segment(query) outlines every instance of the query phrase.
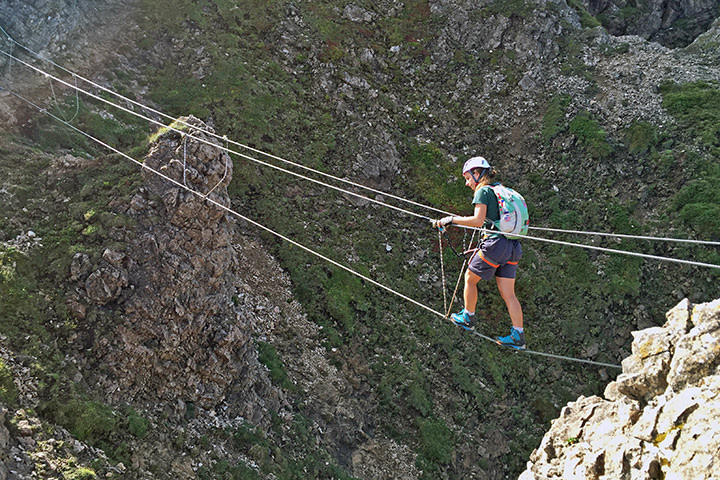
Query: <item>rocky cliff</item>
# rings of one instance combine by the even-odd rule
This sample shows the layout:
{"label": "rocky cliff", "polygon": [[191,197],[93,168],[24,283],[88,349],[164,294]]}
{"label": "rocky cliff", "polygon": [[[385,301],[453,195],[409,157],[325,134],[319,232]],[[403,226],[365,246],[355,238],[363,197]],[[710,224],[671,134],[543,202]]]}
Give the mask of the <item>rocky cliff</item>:
{"label": "rocky cliff", "polygon": [[696,306],[684,300],[668,313],[664,326],[633,332],[632,355],[622,361],[623,373],[606,387],[604,397],[582,397],[564,407],[528,463],[528,469],[520,476],[520,480],[561,479],[595,479],[709,480],[720,477],[720,464],[716,458],[720,449],[720,424],[716,421],[720,411],[720,300]]}
{"label": "rocky cliff", "polygon": [[[23,39],[23,44],[49,58],[72,48],[88,47],[88,39],[80,40],[95,30],[94,25],[108,25],[107,18],[118,18],[132,1],[126,0],[102,0],[98,1],[74,0],[44,1],[7,0],[0,5],[0,24],[12,38]],[[0,59],[0,65],[7,65],[7,58]],[[22,55],[22,50],[14,49],[15,53]]]}
{"label": "rocky cliff", "polygon": [[[204,201],[204,196],[224,206],[231,204],[226,188],[232,179],[232,161],[219,142],[196,128],[209,128],[196,118],[181,119],[194,128],[182,126],[188,134],[205,142],[170,131],[160,136],[144,161],[144,165],[165,175],[199,194],[192,193],[144,169],[143,174],[145,185],[131,200],[125,213],[136,221],[134,228],[126,229],[117,240],[127,246],[124,253],[106,250],[98,267],[86,277],[76,274],[84,284],[87,300],[98,306],[119,301],[121,319],[109,337],[95,340],[100,364],[110,367],[110,378],[100,382],[112,397],[173,401],[184,409],[184,401],[211,408],[226,399],[230,388],[237,393],[234,399],[235,411],[258,424],[271,408],[277,410],[277,401],[250,338],[254,318],[233,304],[241,275],[233,233],[234,226],[226,211]],[[79,254],[72,265],[86,263]]]}
{"label": "rocky cliff", "polygon": [[[36,58],[28,49],[45,59],[56,61],[63,57],[63,66],[88,76],[109,62],[121,60],[131,43],[130,39],[136,26],[130,19],[137,3],[133,0],[61,0],[55,1],[33,0],[8,0],[0,3],[0,25],[11,38],[25,47],[21,47],[2,34],[0,41],[0,47],[6,52],[24,61],[34,62]],[[4,55],[0,55],[1,82],[20,92],[26,92],[39,85],[49,86],[52,82],[21,67]],[[0,113],[9,125],[25,119],[23,106],[7,101],[0,105]],[[58,96],[66,95],[70,91],[55,81],[53,88]],[[50,64],[44,63],[36,65],[41,68],[48,68]],[[2,91],[0,97],[7,97],[7,92]],[[76,82],[70,76],[65,81]],[[53,74],[62,74],[58,70]]]}
{"label": "rocky cliff", "polygon": [[[633,354],[624,374],[600,397],[613,371],[531,358],[486,345],[269,236],[259,233],[195,196],[107,153],[0,92],[2,128],[18,124],[19,130],[0,134],[0,326],[0,455],[0,480],[35,476],[160,478],[359,478],[386,479],[475,478],[498,480],[519,475],[533,449],[533,475],[622,475],[623,469],[657,476],[678,459],[687,420],[697,412],[673,413],[687,389],[670,378],[671,356],[686,347],[700,322],[689,313],[685,333],[651,331],[653,354]],[[0,5],[0,22],[18,39],[107,86],[173,115],[192,114],[190,133],[222,146],[199,130],[209,125],[248,145],[440,208],[470,208],[457,171],[462,158],[480,151],[529,199],[535,224],[559,228],[717,238],[715,210],[718,138],[712,108],[719,76],[718,21],[686,48],[646,40],[704,16],[712,2],[686,2],[678,18],[678,2],[633,2],[424,0],[361,2],[175,1],[171,7],[155,1],[11,0]],[[292,238],[431,305],[441,304],[439,251],[428,225],[257,166],[175,132],[157,131],[123,111],[84,100],[74,124],[127,151],[180,182]],[[528,340],[534,350],[615,363],[630,355],[632,331],[663,323],[664,310],[686,295],[695,303],[719,296],[717,277],[705,271],[528,242],[517,286],[528,317]],[[41,103],[59,108],[46,79],[6,65],[2,72]],[[589,419],[536,448],[563,404],[583,394],[577,408]],[[481,330],[492,336],[508,327],[504,305],[493,287],[483,291]],[[715,251],[599,240],[594,244],[720,262]],[[595,445],[608,435],[630,430],[630,447],[623,453]],[[601,413],[618,417],[623,428],[590,426]],[[627,19],[618,36],[600,26]],[[446,261],[448,279],[461,267]],[[648,364],[658,375],[638,373]],[[71,92],[53,85],[59,98]]]}
{"label": "rocky cliff", "polygon": [[676,47],[687,46],[700,34],[706,31],[717,15],[720,4],[717,0],[700,0],[696,1],[678,0],[669,1],[665,0],[637,1],[617,0],[581,0],[591,14],[597,17],[604,27],[614,35],[637,35],[668,47]]}
{"label": "rocky cliff", "polygon": [[5,426],[6,416],[7,411],[4,405],[0,405],[0,479],[6,479],[8,475],[9,471],[7,467],[9,460],[9,454],[10,434],[8,430]]}

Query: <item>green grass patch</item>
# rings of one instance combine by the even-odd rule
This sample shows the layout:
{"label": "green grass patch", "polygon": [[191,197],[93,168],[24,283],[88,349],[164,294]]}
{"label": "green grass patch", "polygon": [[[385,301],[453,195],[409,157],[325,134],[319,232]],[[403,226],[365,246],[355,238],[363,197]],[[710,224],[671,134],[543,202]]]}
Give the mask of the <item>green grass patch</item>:
{"label": "green grass patch", "polygon": [[201,478],[214,478],[253,479],[270,477],[287,480],[301,480],[307,478],[334,478],[340,480],[349,480],[353,478],[343,471],[330,456],[327,452],[315,446],[310,420],[302,414],[297,413],[290,424],[285,424],[275,415],[274,420],[277,429],[282,428],[282,445],[258,428],[243,424],[230,433],[235,448],[251,459],[259,468],[259,472],[242,462],[232,465],[228,462],[221,460],[211,467],[203,470]]}
{"label": "green grass patch", "polygon": [[94,480],[98,477],[94,470],[88,468],[82,467],[78,467],[73,469],[63,472],[63,475],[66,480]]}
{"label": "green grass patch", "polygon": [[145,418],[138,412],[135,409],[131,408],[127,416],[128,428],[129,432],[134,436],[138,438],[143,438],[147,435],[150,425],[150,421]]}
{"label": "green grass patch", "polygon": [[101,442],[107,442],[116,431],[118,427],[118,418],[116,412],[109,406],[98,401],[74,399],[67,402],[60,402],[52,406],[56,409],[53,416],[55,421],[69,430],[77,439],[98,446]]}
{"label": "green grass patch", "polygon": [[426,378],[425,369],[421,368],[419,364],[415,363],[413,367],[406,393],[407,403],[419,412],[423,417],[427,417],[431,413],[433,405],[431,397],[428,391],[428,384]]}
{"label": "green grass patch", "polygon": [[720,168],[716,166],[703,178],[698,178],[687,183],[680,190],[672,199],[672,204],[682,222],[697,232],[701,237],[720,241]]}
{"label": "green grass patch", "polygon": [[431,418],[418,420],[419,432],[419,439],[420,445],[416,465],[423,470],[423,479],[436,478],[440,468],[450,463],[452,459],[452,453],[454,449],[454,444],[452,432],[442,419]]}
{"label": "green grass patch", "polygon": [[640,17],[643,11],[639,8],[631,6],[626,6],[619,9],[617,14],[619,18],[623,19],[625,21],[632,22],[636,22]]}
{"label": "green grass patch", "polygon": [[36,277],[34,273],[36,266],[34,259],[29,257],[13,247],[7,248],[0,246],[0,330],[8,339],[9,343],[22,353],[33,355],[42,355],[43,345],[52,341],[53,337],[45,327],[47,319],[47,305],[44,298],[40,293]]}
{"label": "green grass patch", "polygon": [[[134,155],[139,156],[144,154],[144,138],[150,130],[149,122],[129,113],[107,107],[104,103],[97,106],[102,109],[109,108],[108,112],[101,111],[93,105],[81,102],[77,116],[72,123],[77,128],[113,147],[122,151],[130,152]],[[104,153],[109,153],[107,149],[94,140],[52,118],[43,115],[39,117],[28,132],[28,136],[36,146],[46,152],[53,153],[64,150],[83,157],[94,156]]]}
{"label": "green grass patch", "polygon": [[[636,257],[629,257],[622,255],[611,255],[603,266],[606,279],[601,283],[601,288],[609,298],[616,302],[620,301],[627,297],[635,297],[639,295],[641,286],[640,269],[644,260]],[[626,249],[621,246],[620,249]]]}
{"label": "green grass patch", "polygon": [[12,408],[17,405],[18,396],[18,392],[13,380],[12,372],[4,359],[0,358],[0,401],[6,406]]}
{"label": "green grass patch", "polygon": [[369,303],[365,295],[367,290],[358,277],[343,270],[335,269],[325,282],[325,299],[328,313],[342,328],[346,332],[351,335],[355,332],[355,323],[356,311],[367,311],[369,307]]}
{"label": "green grass patch", "polygon": [[432,144],[413,144],[405,160],[409,166],[409,175],[412,179],[411,185],[415,188],[417,194],[427,203],[443,210],[456,211],[462,211],[470,208],[470,198],[471,193],[464,184],[464,180],[461,174],[462,163],[454,164],[448,161],[445,154]]}
{"label": "green grass patch", "polygon": [[612,153],[613,149],[608,140],[606,132],[601,127],[598,121],[593,118],[587,111],[582,111],[572,119],[569,125],[569,131],[577,138],[579,143],[591,157],[600,159],[608,157]]}
{"label": "green grass patch", "polygon": [[271,379],[284,388],[288,390],[295,390],[296,386],[292,383],[287,374],[287,372],[275,348],[270,343],[264,342],[257,342],[258,354],[258,360],[268,368]]}
{"label": "green grass patch", "polygon": [[593,28],[601,25],[601,23],[593,16],[588,12],[583,3],[579,0],[568,0],[568,4],[577,11],[580,17],[581,25],[585,28]]}
{"label": "green grass patch", "polygon": [[623,140],[628,149],[631,154],[640,155],[647,153],[658,143],[659,135],[657,128],[648,122],[638,121],[630,125],[623,133]]}
{"label": "green grass patch", "polygon": [[561,58],[560,70],[563,75],[573,75],[590,80],[593,77],[590,75],[591,69],[582,61],[583,54],[584,40],[579,33],[574,32],[559,39],[558,43],[561,49]]}
{"label": "green grass patch", "polygon": [[566,94],[561,94],[553,97],[549,103],[542,120],[542,126],[541,137],[544,142],[547,143],[560,133],[567,129],[566,114],[567,109],[571,102],[571,97]]}
{"label": "green grass patch", "polygon": [[677,119],[682,130],[699,139],[704,146],[716,148],[720,147],[720,85],[716,83],[697,82],[693,83],[681,84],[666,83],[659,88],[663,98],[663,107]]}
{"label": "green grass patch", "polygon": [[152,144],[156,142],[164,135],[170,132],[182,131],[183,132],[188,131],[189,129],[188,125],[179,121],[180,120],[174,120],[169,126],[161,127],[154,133],[147,137],[147,144]]}

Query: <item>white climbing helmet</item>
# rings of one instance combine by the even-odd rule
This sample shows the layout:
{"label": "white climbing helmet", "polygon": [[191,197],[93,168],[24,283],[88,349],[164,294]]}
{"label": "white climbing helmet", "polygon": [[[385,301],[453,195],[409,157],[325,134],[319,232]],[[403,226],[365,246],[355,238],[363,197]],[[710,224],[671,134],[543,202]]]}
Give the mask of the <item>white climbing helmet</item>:
{"label": "white climbing helmet", "polygon": [[470,158],[466,161],[463,167],[463,175],[468,172],[470,172],[474,169],[478,168],[483,169],[487,169],[491,168],[489,163],[484,157],[478,156]]}

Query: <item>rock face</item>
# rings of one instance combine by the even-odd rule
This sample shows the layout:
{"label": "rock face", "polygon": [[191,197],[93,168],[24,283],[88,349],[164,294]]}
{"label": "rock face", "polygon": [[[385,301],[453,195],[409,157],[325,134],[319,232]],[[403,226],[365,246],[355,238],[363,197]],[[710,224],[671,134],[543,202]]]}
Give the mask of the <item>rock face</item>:
{"label": "rock face", "polygon": [[633,333],[632,355],[623,361],[623,373],[605,389],[605,399],[595,396],[581,399],[566,406],[528,462],[528,469],[520,476],[520,480],[555,478],[560,479],[663,479],[667,480],[720,478],[720,464],[717,460],[717,453],[720,449],[720,425],[717,421],[720,410],[720,300],[705,304],[692,305],[685,299],[668,313],[665,325]]}
{"label": "rock face", "polygon": [[[115,300],[125,308],[112,334],[98,341],[103,363],[110,365],[109,390],[136,400],[159,399],[197,403],[207,408],[222,402],[234,387],[247,397],[247,410],[238,412],[245,418],[258,421],[262,416],[262,407],[276,397],[265,372],[258,362],[255,348],[250,337],[252,318],[230,301],[236,291],[240,267],[232,240],[234,226],[226,212],[216,205],[230,205],[226,189],[232,175],[232,161],[222,149],[170,132],[159,137],[146,158],[143,174],[147,187],[132,199],[128,212],[137,222],[137,228],[127,232],[127,253],[105,251],[100,267],[86,279],[87,297],[99,306]],[[218,203],[214,205],[203,198],[153,173],[149,169],[155,170]],[[190,134],[220,146],[215,140],[195,129],[190,129]],[[191,117],[183,120],[194,126],[206,128],[198,119]],[[243,404],[242,398],[233,398],[237,404]]]}
{"label": "rock face", "polygon": [[623,0],[582,0],[590,13],[599,18],[605,28],[613,35],[637,35],[656,42],[668,47],[680,47],[688,45],[699,35],[706,31],[718,15],[719,0],[652,0],[643,2]]}
{"label": "rock face", "polygon": [[720,43],[720,18],[717,18],[710,29],[706,32],[698,37],[691,45],[687,47],[688,51],[702,55],[706,59],[706,63],[710,64],[714,63],[715,64],[720,63],[720,51],[717,47]]}
{"label": "rock face", "polygon": [[[3,0],[0,4],[0,26],[14,42],[8,39],[5,34],[0,34],[0,48],[25,62],[34,63],[36,67],[47,70],[54,70],[49,63],[38,61],[28,49],[45,59],[57,59],[61,55],[68,58],[62,63],[64,67],[86,75],[109,58],[118,58],[118,45],[127,45],[129,34],[136,28],[127,21],[134,10],[137,0]],[[0,81],[16,92],[27,92],[39,85],[49,85],[48,79],[0,53]],[[0,117],[6,125],[12,125],[25,116],[21,110],[26,108],[5,90],[0,92],[0,98],[8,98],[0,104]],[[54,81],[54,89],[58,95],[69,94],[71,90]],[[73,77],[56,70],[51,73],[68,82],[74,82]]]}
{"label": "rock face", "polygon": [[[92,30],[87,26],[99,23],[109,15],[119,15],[131,4],[133,0],[59,0],[51,1],[5,0],[0,5],[0,24],[13,39],[33,50],[49,57],[60,53],[69,48],[77,36],[86,34]],[[3,35],[1,42],[3,49],[10,50],[10,44]],[[13,54],[24,57],[22,49],[15,46]],[[4,66],[7,59],[4,55],[0,62]]]}
{"label": "rock face", "polygon": [[8,472],[7,464],[9,457],[9,441],[10,439],[9,432],[5,426],[6,408],[0,403],[0,480],[4,480],[8,478]]}

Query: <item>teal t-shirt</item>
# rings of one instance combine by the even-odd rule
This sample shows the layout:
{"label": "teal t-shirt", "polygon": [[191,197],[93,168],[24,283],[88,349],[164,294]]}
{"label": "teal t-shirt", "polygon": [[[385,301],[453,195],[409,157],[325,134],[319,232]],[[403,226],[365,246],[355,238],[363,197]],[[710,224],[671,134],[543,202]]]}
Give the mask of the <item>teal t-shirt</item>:
{"label": "teal t-shirt", "polygon": [[[493,190],[490,186],[486,185],[476,190],[472,202],[474,205],[479,204],[483,204],[487,206],[486,220],[490,220],[496,222],[500,220],[500,216],[497,198]],[[494,234],[491,236],[499,236],[499,234]],[[499,185],[496,183],[492,185]],[[486,222],[486,228],[488,225]]]}

